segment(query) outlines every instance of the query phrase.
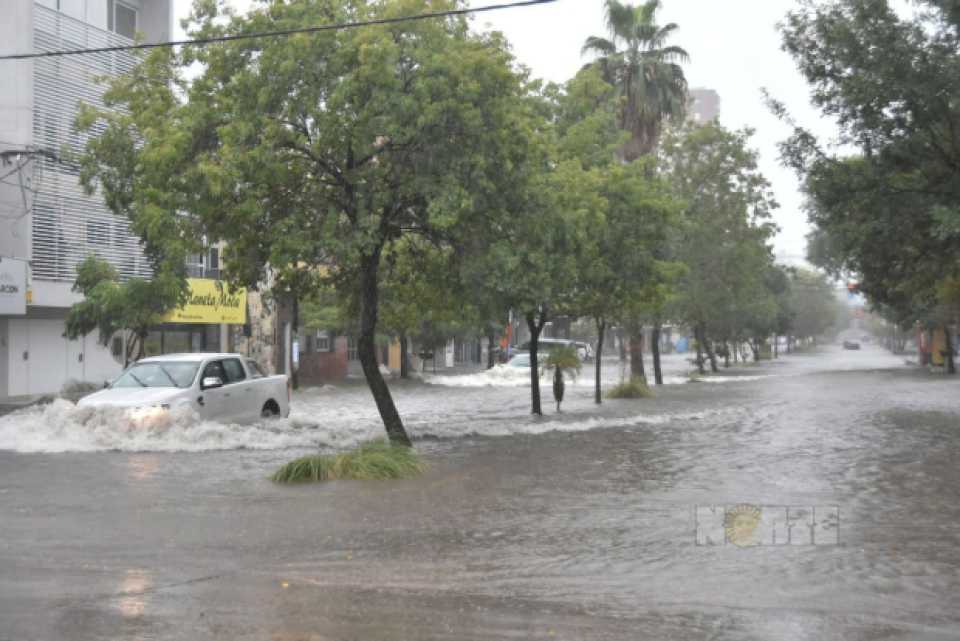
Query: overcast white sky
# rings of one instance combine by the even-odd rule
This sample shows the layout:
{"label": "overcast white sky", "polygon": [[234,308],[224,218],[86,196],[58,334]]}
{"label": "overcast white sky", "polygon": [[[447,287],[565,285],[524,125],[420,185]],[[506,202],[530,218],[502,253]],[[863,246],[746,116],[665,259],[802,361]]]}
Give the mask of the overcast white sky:
{"label": "overcast white sky", "polygon": [[[801,208],[802,200],[794,174],[779,166],[776,144],[789,134],[789,130],[768,112],[762,100],[761,88],[767,87],[776,98],[786,103],[796,118],[817,133],[830,137],[834,131],[809,105],[807,87],[792,61],[780,48],[780,38],[775,25],[796,2],[792,0],[664,0],[659,23],[676,22],[680,27],[674,43],[686,48],[692,58],[685,70],[690,86],[714,88],[721,96],[721,123],[730,128],[749,126],[755,129],[754,146],[761,152],[761,169],[772,183],[781,208],[775,218],[781,230],[775,242],[776,253],[785,262],[797,262],[804,254],[807,223]],[[601,0],[560,0],[553,4],[481,14],[475,21],[478,28],[490,27],[503,31],[513,45],[517,59],[532,69],[534,75],[560,83],[572,77],[585,61],[579,54],[582,43],[589,35],[604,35]],[[191,0],[174,0],[177,21],[188,13]],[[236,9],[244,10],[252,4],[251,0],[229,0]],[[496,4],[504,0],[470,0],[473,6]]]}

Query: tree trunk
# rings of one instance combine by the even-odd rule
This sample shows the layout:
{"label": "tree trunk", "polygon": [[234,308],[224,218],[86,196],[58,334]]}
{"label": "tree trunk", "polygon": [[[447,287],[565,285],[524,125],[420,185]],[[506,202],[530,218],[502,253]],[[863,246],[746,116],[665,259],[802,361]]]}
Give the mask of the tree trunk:
{"label": "tree trunk", "polygon": [[724,364],[725,368],[729,368],[731,364],[730,359],[730,345],[725,341],[723,342],[724,352]]}
{"label": "tree trunk", "polygon": [[703,331],[698,325],[693,332],[697,343],[697,364],[699,373],[702,375],[706,373],[704,366],[703,347]]}
{"label": "tree trunk", "polygon": [[408,338],[405,332],[401,332],[399,337],[400,351],[400,375],[403,380],[409,378],[409,369],[410,371],[408,356]]}
{"label": "tree trunk", "polygon": [[778,351],[779,347],[778,335],[774,335],[773,351],[773,355],[774,359],[777,359],[779,355]]}
{"label": "tree trunk", "polygon": [[735,340],[732,344],[733,354],[733,360],[734,364],[738,364],[740,345],[739,340]]}
{"label": "tree trunk", "polygon": [[630,332],[630,356],[631,378],[639,377],[645,380],[645,374],[642,349],[643,339],[643,329],[642,326]]}
{"label": "tree trunk", "polygon": [[711,372],[715,373],[719,372],[716,356],[712,341],[707,338],[704,331],[704,341],[711,367]]}
{"label": "tree trunk", "polygon": [[393,445],[412,446],[395,405],[388,387],[379,370],[376,353],[375,336],[378,319],[378,307],[379,303],[378,280],[381,253],[382,249],[378,247],[372,256],[364,256],[361,260],[361,314],[360,333],[357,344],[359,359],[369,388],[373,396],[389,439]]}
{"label": "tree trunk", "polygon": [[[291,343],[287,348],[292,350],[293,342],[298,341],[299,321],[299,301],[297,297],[291,295],[291,307],[292,311],[291,316]],[[299,367],[293,360],[291,353],[291,367],[290,376],[291,386],[293,390],[299,389],[299,377],[298,373]]]}
{"label": "tree trunk", "polygon": [[660,350],[661,324],[658,322],[653,325],[651,346],[655,380],[655,385],[663,385],[663,378],[661,365]]}
{"label": "tree trunk", "polygon": [[760,358],[760,353],[761,345],[759,339],[753,339],[752,343],[753,357],[754,362],[759,362]]}
{"label": "tree trunk", "polygon": [[493,331],[488,330],[487,338],[488,342],[487,370],[492,369],[495,365],[495,343],[496,337]]}
{"label": "tree trunk", "polygon": [[955,363],[953,349],[953,343],[949,326],[944,323],[943,328],[945,335],[945,350],[946,352],[945,357],[947,373],[952,375],[956,373]]}
{"label": "tree trunk", "polygon": [[123,354],[124,358],[124,371],[128,368],[130,363],[135,337],[136,336],[131,334],[130,336],[124,336]]}
{"label": "tree trunk", "polygon": [[132,361],[136,362],[145,357],[145,340],[147,336],[147,331],[137,332],[136,339],[136,354]]}
{"label": "tree trunk", "polygon": [[538,415],[542,415],[539,381],[538,346],[539,337],[546,319],[546,314],[545,310],[541,310],[538,317],[532,312],[527,313],[526,318],[527,323],[530,334],[530,351],[531,400],[532,414]]}
{"label": "tree trunk", "polygon": [[619,351],[619,359],[621,363],[627,360],[626,346],[623,335],[624,333],[622,327],[618,327],[616,333]]}
{"label": "tree trunk", "polygon": [[597,318],[596,322],[598,333],[598,339],[595,357],[595,404],[602,404],[601,373],[602,358],[606,325],[605,319]]}
{"label": "tree trunk", "polygon": [[144,331],[140,332],[132,333],[130,339],[125,346],[124,353],[124,370],[131,364],[143,358],[145,354],[145,339],[148,333]]}

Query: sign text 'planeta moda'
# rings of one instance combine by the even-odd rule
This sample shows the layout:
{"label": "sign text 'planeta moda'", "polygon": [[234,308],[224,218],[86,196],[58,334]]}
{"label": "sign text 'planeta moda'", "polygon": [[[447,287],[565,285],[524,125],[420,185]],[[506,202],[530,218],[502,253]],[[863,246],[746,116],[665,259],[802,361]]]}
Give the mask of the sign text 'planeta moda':
{"label": "sign text 'planeta moda'", "polygon": [[178,323],[241,324],[246,323],[246,313],[247,291],[243,288],[232,289],[222,282],[206,279],[187,279],[190,291],[189,298],[185,305],[172,311],[163,319],[167,322]]}

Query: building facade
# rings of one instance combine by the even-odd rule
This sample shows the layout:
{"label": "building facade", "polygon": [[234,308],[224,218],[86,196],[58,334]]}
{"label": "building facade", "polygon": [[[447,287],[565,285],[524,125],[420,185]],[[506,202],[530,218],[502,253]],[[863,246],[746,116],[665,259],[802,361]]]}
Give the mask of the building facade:
{"label": "building facade", "polygon": [[[111,348],[98,345],[95,334],[71,342],[64,338],[66,310],[80,298],[71,290],[77,265],[91,254],[111,262],[123,278],[150,277],[151,269],[125,219],[112,215],[99,195],[87,196],[79,184],[77,167],[59,159],[63,151],[81,152],[87,136],[76,132],[73,125],[80,102],[102,107],[103,86],[96,79],[131,70],[135,57],[123,51],[0,62],[0,219],[0,272],[1,288],[21,290],[23,298],[0,304],[0,398],[55,393],[69,381],[101,382],[118,374],[121,364]],[[46,52],[129,45],[138,32],[148,41],[170,40],[173,24],[173,0],[3,0],[3,17],[0,21],[0,53]],[[169,328],[171,344],[199,345],[220,348],[221,337],[205,327],[184,333],[180,328]],[[162,342],[168,338],[162,333],[157,338]]]}
{"label": "building facade", "polygon": [[707,124],[720,116],[720,95],[714,89],[700,88],[694,88],[689,91],[690,103],[689,110],[689,116],[692,121],[698,124]]}

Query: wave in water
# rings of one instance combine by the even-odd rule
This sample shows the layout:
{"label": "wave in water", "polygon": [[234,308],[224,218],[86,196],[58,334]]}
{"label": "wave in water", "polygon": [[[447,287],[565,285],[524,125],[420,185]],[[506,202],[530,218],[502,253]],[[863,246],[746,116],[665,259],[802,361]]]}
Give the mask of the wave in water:
{"label": "wave in water", "polygon": [[249,425],[226,425],[210,421],[202,421],[191,411],[171,412],[162,417],[132,414],[127,410],[115,408],[79,408],[68,400],[59,399],[47,405],[31,407],[0,418],[0,449],[21,452],[39,452],[150,451],[187,452],[240,449],[279,449],[315,445],[318,438],[308,430],[292,429],[289,420]]}
{"label": "wave in water", "polygon": [[[106,451],[145,452],[193,452],[246,449],[261,450],[347,448],[364,441],[383,436],[383,429],[378,417],[365,406],[352,414],[333,407],[328,409],[329,417],[317,412],[312,402],[295,408],[289,419],[265,421],[249,425],[226,424],[200,420],[193,412],[172,413],[159,418],[152,416],[132,416],[127,410],[108,408],[80,408],[63,399],[44,406],[33,407],[0,417],[0,450],[29,453],[93,452]],[[506,436],[522,434],[540,434],[553,431],[582,431],[636,425],[656,425],[676,421],[699,420],[723,410],[705,412],[666,414],[638,414],[625,417],[588,417],[538,418],[507,413],[484,420],[462,417],[441,423],[406,421],[413,438],[437,437],[445,439],[472,436]]]}

